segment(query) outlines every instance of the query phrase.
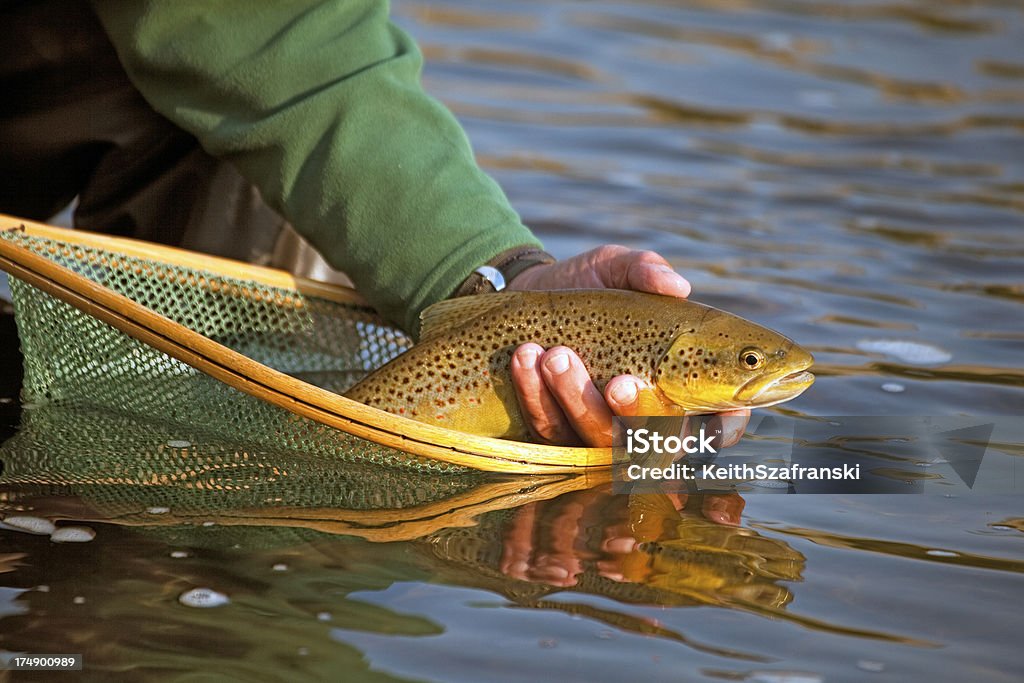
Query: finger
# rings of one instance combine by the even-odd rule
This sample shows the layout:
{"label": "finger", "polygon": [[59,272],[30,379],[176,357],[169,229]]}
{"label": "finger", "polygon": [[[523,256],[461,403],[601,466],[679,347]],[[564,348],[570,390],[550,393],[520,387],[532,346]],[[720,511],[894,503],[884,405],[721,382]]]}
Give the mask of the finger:
{"label": "finger", "polygon": [[526,425],[535,439],[541,442],[563,444],[579,443],[579,439],[545,382],[542,373],[539,361],[544,352],[542,347],[534,343],[527,343],[517,348],[513,355],[510,367],[513,384]]}
{"label": "finger", "polygon": [[582,562],[576,551],[577,542],[581,534],[580,520],[586,507],[580,501],[570,498],[559,505],[549,506],[546,510],[553,511],[553,515],[544,520],[541,536],[543,540],[535,546],[534,559],[528,573],[531,579],[557,586],[568,587],[576,584],[578,575],[583,571]]}
{"label": "finger", "polygon": [[638,378],[628,375],[623,375],[614,378],[607,383],[604,394],[608,406],[615,415],[622,416],[635,416],[640,414],[641,401],[640,400],[641,382]]}
{"label": "finger", "polygon": [[629,289],[684,298],[690,294],[691,287],[689,282],[673,270],[667,260],[656,252],[632,250],[619,246],[611,245],[599,248],[594,252],[599,273],[606,286],[624,289]]}
{"label": "finger", "polygon": [[750,409],[742,409],[740,410],[728,411],[717,414],[721,420],[722,430],[722,447],[729,447],[739,443],[747,427],[751,413]]}
{"label": "finger", "polygon": [[650,383],[639,377],[628,375],[622,375],[611,379],[605,387],[604,396],[613,414],[620,416],[674,415],[684,415],[686,411],[682,407],[666,400]]}
{"label": "finger", "polygon": [[702,513],[706,519],[715,523],[732,526],[739,526],[741,522],[742,512],[745,506],[745,501],[739,494],[730,493],[728,494],[707,494],[702,501]]}
{"label": "finger", "polygon": [[544,380],[576,434],[588,445],[610,447],[612,442],[612,414],[603,396],[593,383],[583,363],[573,351],[563,346],[557,346],[544,353],[541,364]]}
{"label": "finger", "polygon": [[500,571],[506,575],[516,579],[527,580],[530,567],[530,560],[533,550],[533,534],[536,517],[536,509],[537,503],[529,503],[516,510],[511,524],[505,531],[503,535],[502,554],[499,564]]}
{"label": "finger", "polygon": [[627,272],[627,281],[629,289],[682,298],[688,297],[691,291],[691,286],[689,282],[667,265],[643,262],[631,264]]}

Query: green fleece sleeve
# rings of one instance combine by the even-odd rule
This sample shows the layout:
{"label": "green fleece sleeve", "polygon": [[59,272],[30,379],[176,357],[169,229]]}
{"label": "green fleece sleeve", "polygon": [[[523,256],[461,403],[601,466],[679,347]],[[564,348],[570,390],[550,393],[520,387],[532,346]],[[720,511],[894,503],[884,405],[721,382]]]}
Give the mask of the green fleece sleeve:
{"label": "green fleece sleeve", "polygon": [[390,22],[386,0],[296,0],[264,2],[245,0],[92,0],[132,82],[157,111],[197,137],[207,151],[236,165],[270,203],[336,267],[348,273],[361,291],[387,318],[414,332],[421,309],[449,295],[476,267],[511,247],[539,244],[511,207],[499,187],[476,164],[466,136],[450,112],[424,92],[420,84],[421,54],[413,41]]}

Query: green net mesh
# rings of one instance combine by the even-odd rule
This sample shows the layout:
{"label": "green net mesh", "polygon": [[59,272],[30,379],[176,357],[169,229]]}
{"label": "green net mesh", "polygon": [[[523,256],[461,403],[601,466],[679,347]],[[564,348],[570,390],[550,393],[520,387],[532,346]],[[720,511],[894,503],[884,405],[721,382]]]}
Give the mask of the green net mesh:
{"label": "green net mesh", "polygon": [[251,508],[332,508],[344,510],[400,510],[443,500],[479,485],[487,475],[448,476],[445,472],[416,472],[364,462],[234,442],[202,428],[176,426],[170,423],[90,408],[40,405],[25,409],[19,431],[0,446],[1,484],[8,493],[19,485],[25,491],[85,497],[108,514],[122,519],[138,513],[140,521],[155,519],[146,515],[147,507],[165,507],[190,517]]}
{"label": "green net mesh", "polygon": [[[23,399],[27,404],[101,409],[122,415],[156,418],[187,430],[197,428],[243,443],[362,462],[450,473],[468,469],[375,445],[243,393],[12,277],[11,288],[25,363]],[[410,346],[412,340],[364,306],[334,302],[286,289],[88,247],[68,244],[9,230],[1,235],[271,368],[338,393]]]}

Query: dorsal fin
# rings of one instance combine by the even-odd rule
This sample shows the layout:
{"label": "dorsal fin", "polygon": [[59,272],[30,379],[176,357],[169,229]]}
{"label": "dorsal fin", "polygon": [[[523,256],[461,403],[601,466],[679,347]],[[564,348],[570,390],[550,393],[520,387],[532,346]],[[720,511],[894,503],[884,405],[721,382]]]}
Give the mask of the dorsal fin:
{"label": "dorsal fin", "polygon": [[507,301],[509,294],[488,293],[445,300],[434,304],[422,311],[420,315],[421,326],[420,333],[420,343],[445,333],[477,317],[481,316]]}

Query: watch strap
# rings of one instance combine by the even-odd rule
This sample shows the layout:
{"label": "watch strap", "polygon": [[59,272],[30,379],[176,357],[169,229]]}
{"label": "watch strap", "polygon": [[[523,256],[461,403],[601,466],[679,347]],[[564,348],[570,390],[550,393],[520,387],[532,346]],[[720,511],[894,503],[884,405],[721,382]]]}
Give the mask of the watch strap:
{"label": "watch strap", "polygon": [[484,293],[502,291],[516,277],[527,269],[537,265],[554,263],[556,258],[539,248],[531,246],[514,248],[503,252],[487,263],[477,268],[456,290],[452,298]]}

